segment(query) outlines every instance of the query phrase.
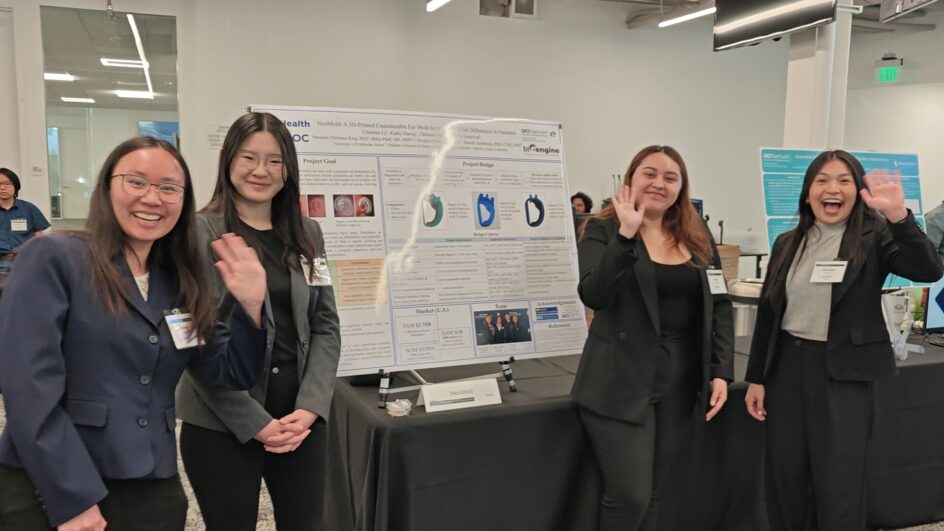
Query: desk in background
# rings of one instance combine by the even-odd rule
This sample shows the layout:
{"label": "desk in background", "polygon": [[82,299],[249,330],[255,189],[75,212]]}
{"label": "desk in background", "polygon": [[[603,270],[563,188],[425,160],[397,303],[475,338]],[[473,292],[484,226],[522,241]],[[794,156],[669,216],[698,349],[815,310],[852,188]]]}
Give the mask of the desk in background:
{"label": "desk in background", "polygon": [[[329,454],[327,518],[324,528],[334,531],[471,531],[492,530],[551,531],[586,531],[595,529],[601,489],[599,472],[569,392],[579,360],[577,356],[519,361],[514,366],[520,392],[511,394],[501,382],[503,405],[429,414],[417,407],[409,418],[392,418],[376,406],[376,387],[353,387],[346,379],[339,379],[329,426]],[[901,376],[875,384],[876,415],[869,471],[869,524],[885,527],[902,527],[944,519],[944,349],[931,347],[930,354],[916,355],[900,364]],[[690,445],[682,451],[660,500],[660,530],[755,531],[767,529],[763,495],[763,425],[748,417],[744,405],[746,382],[731,384],[728,404],[711,423],[697,423]],[[497,365],[422,370],[428,380],[441,381],[495,371]],[[738,378],[745,372],[749,339],[738,338],[735,365]],[[405,396],[415,401],[415,392]]]}

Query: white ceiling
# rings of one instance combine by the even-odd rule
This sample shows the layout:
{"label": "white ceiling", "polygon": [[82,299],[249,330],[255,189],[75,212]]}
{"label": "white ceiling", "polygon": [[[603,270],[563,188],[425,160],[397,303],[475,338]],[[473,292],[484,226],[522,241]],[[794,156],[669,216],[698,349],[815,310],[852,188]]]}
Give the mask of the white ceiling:
{"label": "white ceiling", "polygon": [[[102,66],[100,58],[139,60],[139,56],[132,31],[126,14],[114,12],[112,17],[102,11],[52,7],[41,7],[41,18],[45,72],[66,72],[76,77],[75,82],[45,81],[47,105],[177,111],[177,41],[174,17],[150,15],[133,15],[141,38],[155,95],[153,100],[120,98],[114,94],[114,90],[148,90],[143,69]],[[94,98],[95,104],[61,102],[61,96]]]}

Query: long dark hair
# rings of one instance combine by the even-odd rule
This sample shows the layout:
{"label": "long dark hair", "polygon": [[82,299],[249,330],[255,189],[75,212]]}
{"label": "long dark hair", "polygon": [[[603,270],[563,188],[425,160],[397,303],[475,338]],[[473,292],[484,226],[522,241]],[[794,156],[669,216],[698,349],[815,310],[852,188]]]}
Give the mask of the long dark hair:
{"label": "long dark hair", "polygon": [[[815,179],[825,165],[835,159],[844,163],[852,174],[857,192],[855,202],[845,227],[843,238],[849,238],[849,256],[844,257],[853,266],[864,258],[861,253],[860,242],[863,224],[867,219],[878,220],[878,216],[861,199],[859,192],[865,187],[864,180],[865,170],[857,158],[844,150],[831,150],[822,152],[811,162],[806,171],[800,195],[798,199],[798,208],[796,217],[798,221],[797,227],[784,234],[781,240],[781,246],[785,249],[791,249],[798,242],[802,242],[797,259],[801,258],[807,246],[806,237],[815,226],[816,219],[808,200],[811,187]],[[778,285],[775,281],[785,268],[789,268],[794,256],[787,256],[788,253],[782,252],[769,265],[768,279],[773,279],[767,292],[768,298],[786,288]]]}
{"label": "long dark hair", "polygon": [[[259,132],[267,132],[273,135],[279,144],[284,170],[284,187],[272,198],[271,217],[272,228],[284,245],[283,262],[287,267],[300,270],[299,255],[312,263],[316,253],[315,243],[303,227],[299,198],[299,173],[297,155],[291,133],[277,117],[269,113],[250,112],[240,117],[232,124],[226,136],[220,153],[217,182],[211,200],[202,212],[223,213],[226,229],[238,234],[258,250],[260,245],[253,236],[246,231],[240,223],[235,199],[239,195],[231,181],[230,169],[241,147],[250,135]],[[312,266],[311,275],[316,271]]]}
{"label": "long dark hair", "polygon": [[[669,146],[651,145],[642,149],[633,157],[623,178],[623,185],[631,186],[632,177],[645,158],[654,153],[663,153],[671,159],[680,167],[681,188],[675,203],[663,214],[663,229],[673,237],[676,244],[683,243],[692,255],[692,265],[703,267],[711,263],[713,252],[707,230],[690,200],[688,171],[684,161],[678,151]],[[610,202],[593,217],[606,220],[613,219],[620,224],[614,207]],[[581,225],[580,238],[582,239],[589,218]]]}
{"label": "long dark hair", "polygon": [[180,217],[169,233],[154,242],[150,252],[159,267],[176,277],[177,290],[176,305],[193,316],[194,329],[201,338],[209,338],[213,331],[214,321],[214,304],[203,288],[207,285],[207,274],[197,236],[195,220],[195,200],[190,172],[186,163],[175,147],[165,141],[149,137],[137,137],[126,141],[115,147],[105,160],[92,193],[85,237],[90,249],[93,280],[109,311],[115,316],[127,310],[123,296],[130,287],[115,265],[116,257],[123,257],[129,247],[126,236],[117,221],[109,195],[115,166],[126,155],[142,149],[160,149],[170,154],[182,168],[185,180],[185,189]]}

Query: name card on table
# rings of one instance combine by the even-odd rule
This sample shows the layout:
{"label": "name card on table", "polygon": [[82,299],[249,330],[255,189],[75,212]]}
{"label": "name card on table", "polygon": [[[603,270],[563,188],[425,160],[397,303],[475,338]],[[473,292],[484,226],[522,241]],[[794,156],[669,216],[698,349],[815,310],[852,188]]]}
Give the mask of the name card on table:
{"label": "name card on table", "polygon": [[425,405],[427,412],[445,411],[501,403],[501,396],[496,378],[488,378],[484,379],[469,380],[423,385],[416,405]]}

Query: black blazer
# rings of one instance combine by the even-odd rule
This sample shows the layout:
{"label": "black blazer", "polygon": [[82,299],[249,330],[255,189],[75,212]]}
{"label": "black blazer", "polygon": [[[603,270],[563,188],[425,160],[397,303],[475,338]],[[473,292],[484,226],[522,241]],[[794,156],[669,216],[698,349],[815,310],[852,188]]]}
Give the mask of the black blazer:
{"label": "black blazer", "polygon": [[[944,268],[932,244],[916,223],[909,210],[908,218],[897,224],[870,218],[864,219],[860,247],[862,260],[849,265],[842,282],[833,285],[827,339],[827,373],[835,380],[870,381],[897,373],[894,356],[881,308],[881,290],[889,272],[919,282],[933,282],[940,278]],[[788,268],[783,268],[777,278],[771,280],[769,269],[762,292],[752,341],[746,378],[748,382],[763,384],[778,355],[777,342],[786,305],[785,290]],[[771,254],[771,262],[785,254],[791,264],[800,244],[799,238],[787,247],[785,234],[777,238]],[[839,259],[850,256],[851,243],[848,230],[840,241]],[[776,283],[775,297],[768,297],[768,291]]]}
{"label": "black blazer", "polygon": [[[578,251],[580,267],[579,295],[584,304],[595,311],[571,394],[577,403],[603,416],[634,423],[645,422],[653,390],[657,367],[666,355],[661,338],[655,268],[641,238],[627,239],[619,235],[616,220],[590,218]],[[727,295],[711,295],[706,274],[703,268],[700,273],[704,304],[701,348],[702,368],[700,406],[706,408],[710,377],[733,380],[733,348],[734,340],[731,302]],[[715,249],[713,260],[714,267],[720,267],[720,259]]]}

